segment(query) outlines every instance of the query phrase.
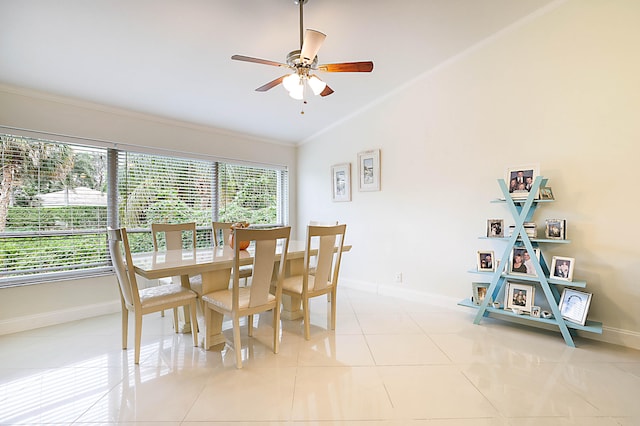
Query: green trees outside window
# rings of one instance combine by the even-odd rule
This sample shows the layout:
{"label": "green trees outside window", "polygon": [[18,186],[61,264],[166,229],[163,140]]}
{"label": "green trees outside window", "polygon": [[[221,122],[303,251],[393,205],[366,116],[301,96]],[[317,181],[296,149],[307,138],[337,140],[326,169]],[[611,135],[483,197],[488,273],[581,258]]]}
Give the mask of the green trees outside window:
{"label": "green trees outside window", "polygon": [[[276,225],[285,223],[287,200],[287,171],[280,169],[122,151],[117,151],[117,161],[110,167],[107,161],[108,149],[91,147],[46,140],[0,134],[2,178],[0,190],[0,285],[11,285],[17,277],[45,278],[43,274],[95,272],[99,268],[109,268],[109,260],[106,248],[106,228],[110,211],[117,211],[118,226],[125,226],[133,232],[131,244],[134,251],[150,250],[152,246],[149,229],[152,222],[174,223],[194,221],[198,224],[198,246],[210,245],[210,221],[247,221],[256,225]],[[108,182],[116,181],[117,205],[108,205]]]}

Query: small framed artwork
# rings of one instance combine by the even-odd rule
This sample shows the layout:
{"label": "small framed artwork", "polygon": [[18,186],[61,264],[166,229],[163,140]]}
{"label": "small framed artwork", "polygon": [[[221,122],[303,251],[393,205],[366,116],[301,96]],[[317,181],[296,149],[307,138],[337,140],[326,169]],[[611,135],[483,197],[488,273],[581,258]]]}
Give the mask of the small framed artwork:
{"label": "small framed artwork", "polygon": [[504,219],[487,219],[487,237],[492,238],[500,238],[504,237]]}
{"label": "small framed artwork", "polygon": [[480,305],[484,300],[487,294],[488,286],[489,288],[489,283],[483,283],[473,282],[472,285],[473,295],[472,300],[475,305]]}
{"label": "small framed artwork", "polygon": [[[527,250],[525,247],[513,247],[509,261],[509,266],[508,273],[513,274],[523,274],[537,276],[531,254]],[[533,256],[540,262],[540,249],[535,247]]]}
{"label": "small framed artwork", "polygon": [[592,294],[579,291],[573,289],[565,288],[562,293],[559,305],[560,312],[563,318],[569,321],[583,325],[585,324],[592,296]]}
{"label": "small framed artwork", "polygon": [[[507,170],[507,178],[506,180],[509,193],[513,199],[525,199],[528,197],[535,179],[539,174],[539,165],[524,165],[526,166],[510,167]],[[538,194],[534,197],[538,199]]]}
{"label": "small framed artwork", "polygon": [[554,198],[551,187],[540,187],[539,190],[539,195],[541,200],[554,200]]}
{"label": "small framed artwork", "polygon": [[509,310],[518,309],[523,312],[531,312],[535,295],[535,287],[531,285],[511,282],[507,282],[505,294],[505,309]]}
{"label": "small framed artwork", "polygon": [[562,240],[566,239],[566,220],[562,219],[545,219],[545,238],[550,239],[555,239]]}
{"label": "small framed artwork", "polygon": [[535,318],[540,318],[541,312],[541,310],[539,306],[532,306],[531,310],[530,315],[531,316]]}
{"label": "small framed artwork", "polygon": [[351,201],[351,163],[344,163],[332,166],[331,170],[332,176],[332,199],[334,202]]}
{"label": "small framed artwork", "polygon": [[495,271],[494,251],[477,251],[477,271],[484,271],[491,272]]}
{"label": "small framed artwork", "polygon": [[380,191],[380,149],[377,150],[371,150],[358,153],[359,191]]}
{"label": "small framed artwork", "polygon": [[568,281],[572,281],[574,268],[575,260],[576,259],[568,257],[552,256],[551,273],[551,278],[553,278]]}

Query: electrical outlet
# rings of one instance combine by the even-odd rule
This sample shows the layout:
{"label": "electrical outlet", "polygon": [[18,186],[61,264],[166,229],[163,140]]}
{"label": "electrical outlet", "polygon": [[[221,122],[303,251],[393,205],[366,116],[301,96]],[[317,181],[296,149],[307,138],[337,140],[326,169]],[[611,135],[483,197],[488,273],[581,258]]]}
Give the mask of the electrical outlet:
{"label": "electrical outlet", "polygon": [[399,272],[397,274],[396,272],[394,279],[395,283],[402,283],[402,274],[403,273]]}

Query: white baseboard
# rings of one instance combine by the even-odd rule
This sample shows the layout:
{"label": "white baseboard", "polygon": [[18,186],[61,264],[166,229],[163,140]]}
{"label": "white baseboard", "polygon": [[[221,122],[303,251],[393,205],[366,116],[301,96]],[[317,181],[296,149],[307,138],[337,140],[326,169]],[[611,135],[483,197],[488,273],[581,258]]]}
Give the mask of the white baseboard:
{"label": "white baseboard", "polygon": [[73,321],[103,315],[120,312],[121,306],[119,301],[96,304],[70,309],[61,310],[39,314],[19,317],[0,321],[0,335],[10,334]]}
{"label": "white baseboard", "polygon": [[[425,303],[441,307],[456,309],[459,299],[448,297],[401,287],[396,285],[375,284],[375,283],[345,279],[341,279],[340,284],[345,287],[360,291],[368,292],[381,295],[385,295],[402,299]],[[640,350],[640,333],[626,330],[609,327],[603,325],[603,334],[599,334],[583,332],[578,332],[578,336],[594,340],[627,347],[633,349]]]}

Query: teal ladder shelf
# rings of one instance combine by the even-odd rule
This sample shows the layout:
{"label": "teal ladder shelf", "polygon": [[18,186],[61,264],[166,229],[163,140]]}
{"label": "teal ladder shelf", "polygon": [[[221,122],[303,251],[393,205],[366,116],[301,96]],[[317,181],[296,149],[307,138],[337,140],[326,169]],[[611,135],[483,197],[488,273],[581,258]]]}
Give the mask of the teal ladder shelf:
{"label": "teal ladder shelf", "polygon": [[[548,180],[539,175],[534,181],[533,185],[526,199],[513,199],[504,180],[499,178],[498,183],[505,199],[496,201],[506,204],[515,221],[515,227],[510,237],[508,237],[501,264],[494,272],[485,272],[469,271],[474,273],[491,274],[491,279],[486,296],[480,305],[476,305],[469,299],[462,300],[459,305],[479,309],[473,322],[478,325],[483,318],[490,315],[511,317],[526,321],[531,321],[532,325],[548,325],[557,326],[568,346],[575,347],[573,339],[576,330],[602,334],[602,323],[587,320],[585,325],[577,324],[563,319],[558,306],[560,295],[555,285],[586,288],[586,281],[568,281],[550,279],[549,268],[541,252],[539,260],[535,256],[531,256],[537,276],[530,275],[510,274],[504,272],[504,265],[515,245],[519,247],[524,246],[529,253],[534,253],[534,243],[537,248],[539,243],[568,243],[568,240],[548,240],[531,238],[525,233],[524,222],[530,222],[538,206],[546,202],[550,202],[554,200],[538,200],[534,198],[540,187],[545,187]],[[516,314],[508,310],[488,306],[491,301],[495,301],[507,280],[513,280],[533,282],[539,284],[549,305],[553,318],[539,318]]]}

